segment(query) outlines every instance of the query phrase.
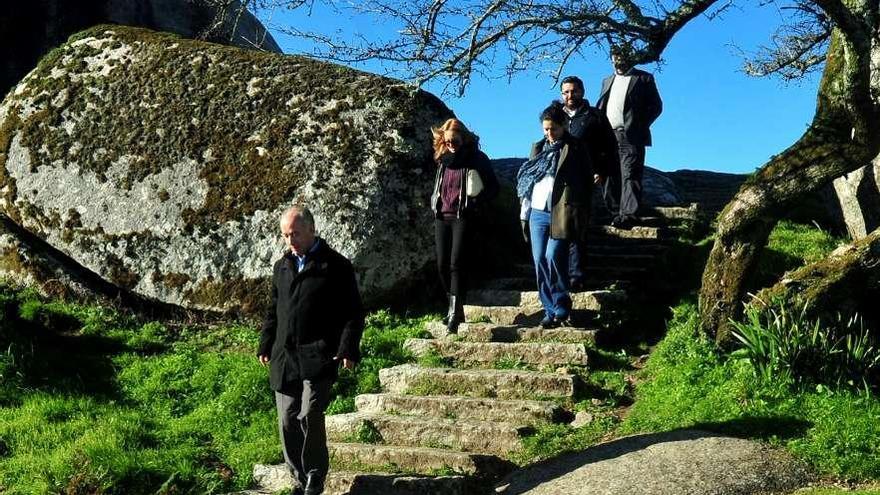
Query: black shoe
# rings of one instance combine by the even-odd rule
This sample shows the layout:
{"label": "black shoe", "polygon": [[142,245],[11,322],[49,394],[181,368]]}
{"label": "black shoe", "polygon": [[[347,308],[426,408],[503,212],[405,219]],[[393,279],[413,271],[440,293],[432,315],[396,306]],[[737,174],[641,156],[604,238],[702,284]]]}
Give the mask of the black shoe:
{"label": "black shoe", "polygon": [[540,326],[545,329],[550,329],[555,328],[559,326],[559,324],[554,317],[549,316],[545,316],[540,322]]}
{"label": "black shoe", "polygon": [[447,317],[447,331],[451,334],[456,334],[459,324],[464,322],[465,320],[463,308],[463,299],[461,296],[451,295],[449,298],[449,307]]}
{"label": "black shoe", "polygon": [[571,278],[570,281],[570,291],[577,292],[585,290],[585,282],[583,278]]}
{"label": "black shoe", "polygon": [[309,474],[307,481],[304,491],[304,495],[321,495],[324,491],[324,479],[322,476],[315,474]]}
{"label": "black shoe", "polygon": [[625,217],[618,217],[613,220],[611,225],[617,229],[626,230],[630,230],[635,226],[635,222],[631,218]]}

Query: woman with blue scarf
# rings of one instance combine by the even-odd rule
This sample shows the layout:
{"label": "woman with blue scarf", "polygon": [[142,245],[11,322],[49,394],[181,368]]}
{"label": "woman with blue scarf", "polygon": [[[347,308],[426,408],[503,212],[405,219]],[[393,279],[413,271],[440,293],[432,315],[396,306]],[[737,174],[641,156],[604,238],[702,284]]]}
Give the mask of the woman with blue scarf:
{"label": "woman with blue scarf", "polygon": [[567,323],[572,308],[568,272],[569,242],[584,239],[589,219],[593,177],[587,150],[567,132],[567,117],[560,103],[554,102],[540,114],[544,138],[533,145],[529,160],[522,165],[517,174],[517,194],[521,201],[521,218],[524,238],[530,244],[535,267],[539,296],[544,309],[544,317],[540,323],[543,328],[553,328]]}

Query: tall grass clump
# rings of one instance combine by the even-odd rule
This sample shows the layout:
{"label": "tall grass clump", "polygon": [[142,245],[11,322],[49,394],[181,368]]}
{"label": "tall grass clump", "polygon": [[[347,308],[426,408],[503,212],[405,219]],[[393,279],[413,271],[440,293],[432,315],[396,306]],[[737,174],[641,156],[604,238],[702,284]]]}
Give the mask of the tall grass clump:
{"label": "tall grass clump", "polygon": [[[855,480],[879,479],[880,474],[880,398],[871,390],[858,389],[838,380],[824,380],[809,387],[807,381],[791,381],[769,367],[762,372],[759,359],[746,358],[744,350],[727,354],[700,332],[699,315],[693,300],[688,300],[673,308],[674,317],[669,323],[666,337],[656,346],[639,378],[635,402],[620,428],[619,433],[661,432],[685,428],[705,430],[764,441],[783,447],[811,464],[822,475]],[[851,339],[851,347],[866,350],[872,345],[857,345],[858,331]],[[835,348],[836,357],[847,344],[845,340]],[[801,321],[801,328],[814,328]],[[790,322],[793,313],[785,312]],[[799,363],[810,362],[801,357]],[[842,334],[838,335],[832,342],[837,342]]]}
{"label": "tall grass clump", "polygon": [[838,315],[837,320],[827,324],[819,318],[807,318],[807,304],[798,310],[792,310],[786,303],[775,301],[764,307],[751,306],[747,309],[745,322],[732,321],[734,328],[733,334],[742,347],[732,355],[746,359],[752,364],[756,375],[767,381],[778,380],[794,384],[818,384],[839,387],[847,386],[868,389],[877,385],[878,372],[880,368],[880,353],[869,330],[864,327],[863,320],[856,315],[847,319]]}

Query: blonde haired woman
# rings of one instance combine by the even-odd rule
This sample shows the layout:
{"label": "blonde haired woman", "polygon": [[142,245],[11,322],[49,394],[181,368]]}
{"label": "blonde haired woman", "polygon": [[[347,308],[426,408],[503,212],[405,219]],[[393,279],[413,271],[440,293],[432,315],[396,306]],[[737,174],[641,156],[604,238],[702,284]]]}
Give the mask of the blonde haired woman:
{"label": "blonde haired woman", "polygon": [[473,241],[469,227],[478,208],[492,199],[498,193],[498,183],[488,158],[479,148],[479,138],[468,130],[461,121],[452,118],[432,130],[434,138],[434,159],[438,167],[431,199],[431,206],[435,216],[435,241],[438,271],[448,299],[448,311],[444,321],[450,333],[455,333],[460,323],[464,321],[463,307],[467,288],[465,264]]}

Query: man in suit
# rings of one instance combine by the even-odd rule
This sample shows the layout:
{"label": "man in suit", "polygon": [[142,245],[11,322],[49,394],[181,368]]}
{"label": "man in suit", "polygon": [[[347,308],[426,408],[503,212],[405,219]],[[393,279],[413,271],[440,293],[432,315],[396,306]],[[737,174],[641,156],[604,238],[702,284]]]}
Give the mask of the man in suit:
{"label": "man in suit", "polygon": [[[567,129],[570,135],[582,143],[582,149],[586,151],[593,169],[595,183],[609,184],[605,178],[617,167],[617,144],[615,135],[604,113],[591,106],[584,96],[585,92],[582,80],[575,76],[568,76],[562,80],[560,89],[563,109],[568,118]],[[570,243],[569,272],[571,290],[583,290],[586,252],[585,242],[580,241]],[[582,198],[585,204],[589,206],[593,198]]]}
{"label": "man in suit", "polygon": [[329,466],[329,457],[326,438],[324,412],[330,401],[330,389],[337,376],[339,364],[351,370],[360,358],[359,345],[364,323],[361,301],[351,263],[315,234],[314,217],[307,208],[298,206],[287,210],[281,217],[280,229],[289,251],[274,264],[270,305],[265,316],[257,355],[261,365],[270,367],[270,386],[274,390],[284,459],[299,484],[294,490],[294,495],[318,495],[322,493]]}
{"label": "man in suit", "polygon": [[619,161],[619,177],[613,173],[608,179],[611,183],[607,184],[605,200],[613,216],[612,225],[623,228],[629,228],[637,222],[642,192],[642,181],[645,159],[645,147],[652,145],[650,127],[662,111],[662,103],[652,74],[634,68],[632,48],[626,45],[612,47],[611,55],[615,73],[604,80],[597,104],[598,109],[606,114],[617,138]]}

